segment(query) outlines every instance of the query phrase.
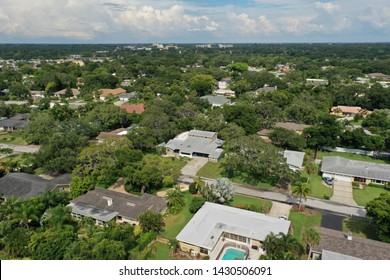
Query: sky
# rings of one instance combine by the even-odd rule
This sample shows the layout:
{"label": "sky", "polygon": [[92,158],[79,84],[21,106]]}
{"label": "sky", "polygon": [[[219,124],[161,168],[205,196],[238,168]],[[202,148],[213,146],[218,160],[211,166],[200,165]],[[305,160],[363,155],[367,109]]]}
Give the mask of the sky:
{"label": "sky", "polygon": [[390,0],[338,0],[327,2],[312,0],[164,0],[157,1],[149,0],[0,0],[0,43],[121,43],[125,44],[140,43],[286,43],[337,42],[390,42]]}

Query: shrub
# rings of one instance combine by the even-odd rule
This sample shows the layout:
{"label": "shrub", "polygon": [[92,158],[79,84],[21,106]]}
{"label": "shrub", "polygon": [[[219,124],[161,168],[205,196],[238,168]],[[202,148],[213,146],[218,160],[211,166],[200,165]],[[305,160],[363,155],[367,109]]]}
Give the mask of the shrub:
{"label": "shrub", "polygon": [[354,187],[358,187],[361,185],[357,182],[352,182],[352,186]]}
{"label": "shrub", "polygon": [[245,209],[251,211],[256,212],[260,212],[262,211],[262,207],[259,206],[261,205],[252,204],[248,204],[250,205],[245,205]]}
{"label": "shrub", "polygon": [[330,196],[326,194],[324,194],[323,197],[325,200],[330,200]]}
{"label": "shrub", "polygon": [[202,197],[193,197],[193,198],[189,207],[189,209],[190,213],[194,214],[202,207],[206,200]]}
{"label": "shrub", "polygon": [[378,188],[386,188],[385,185],[378,184],[372,183],[371,183],[367,186]]}
{"label": "shrub", "polygon": [[195,183],[191,183],[189,186],[189,193],[194,194],[198,193],[197,192],[196,184]]}

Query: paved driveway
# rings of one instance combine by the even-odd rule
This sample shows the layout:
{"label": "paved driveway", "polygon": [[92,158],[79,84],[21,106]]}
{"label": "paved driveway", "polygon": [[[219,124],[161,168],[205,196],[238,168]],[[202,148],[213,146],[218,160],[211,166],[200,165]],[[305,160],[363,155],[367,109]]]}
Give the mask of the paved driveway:
{"label": "paved driveway", "polygon": [[343,204],[357,206],[357,205],[353,198],[352,185],[352,183],[350,182],[343,181],[339,180],[335,180],[333,181],[334,185],[334,190],[333,195],[331,199],[332,201],[337,202]]}
{"label": "paved driveway", "polygon": [[288,204],[272,201],[273,204],[268,216],[275,217],[277,218],[281,216],[289,217],[290,211],[292,206]]}
{"label": "paved driveway", "polygon": [[190,176],[195,177],[197,172],[208,162],[208,158],[192,158],[181,170],[181,174],[185,176]]}
{"label": "paved driveway", "polygon": [[40,147],[39,145],[20,145],[4,144],[0,144],[0,148],[9,148],[13,149],[14,153],[35,153],[39,151]]}

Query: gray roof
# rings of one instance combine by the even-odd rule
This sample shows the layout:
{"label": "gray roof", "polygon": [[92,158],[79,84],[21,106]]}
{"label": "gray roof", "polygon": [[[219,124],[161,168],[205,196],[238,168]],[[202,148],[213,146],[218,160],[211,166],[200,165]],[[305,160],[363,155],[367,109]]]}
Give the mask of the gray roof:
{"label": "gray roof", "polygon": [[18,197],[26,199],[39,196],[46,190],[52,190],[58,185],[62,185],[70,183],[70,175],[62,175],[52,180],[47,180],[38,176],[30,174],[24,173],[9,173],[0,179],[0,191],[4,197]]}
{"label": "gray roof", "polygon": [[335,252],[326,250],[322,250],[321,259],[322,260],[360,260],[362,259],[358,258],[340,253]]}
{"label": "gray roof", "polygon": [[134,91],[132,92],[119,95],[119,98],[132,98],[136,96],[136,92]]}
{"label": "gray roof", "polygon": [[29,121],[28,120],[29,114],[16,114],[16,115],[8,119],[1,121],[0,122],[0,127],[10,127],[18,129],[23,128],[27,125]]}
{"label": "gray roof", "polygon": [[[78,214],[95,218],[104,221],[108,221],[114,218],[118,215],[131,220],[137,220],[140,215],[148,210],[156,212],[162,212],[167,208],[167,202],[162,198],[148,194],[144,194],[140,196],[133,195],[100,188],[95,188],[95,189],[72,200],[69,206],[72,206],[72,212]],[[111,205],[108,204],[108,200],[112,201]]]}
{"label": "gray roof", "polygon": [[320,244],[311,249],[316,252],[321,253],[325,250],[365,260],[390,260],[390,244],[388,243],[362,238],[355,236],[352,237],[352,240],[348,240],[344,232],[334,230],[321,227],[317,227],[318,230],[321,236]]}
{"label": "gray roof", "polygon": [[211,105],[216,106],[224,106],[222,105],[226,104],[230,103],[230,100],[224,96],[217,96],[211,95],[207,95],[200,98],[208,101]]}
{"label": "gray roof", "polygon": [[194,153],[200,153],[209,155],[209,157],[218,158],[223,151],[220,147],[224,144],[222,140],[213,138],[216,134],[216,132],[203,131],[195,130],[191,130],[191,131],[183,133],[179,135],[175,138],[170,140],[164,147],[174,150],[180,150],[180,152],[192,155]]}
{"label": "gray roof", "polygon": [[286,158],[286,163],[293,168],[297,169],[301,169],[303,164],[305,153],[303,152],[293,151],[289,150],[285,150],[284,153],[284,158]]}
{"label": "gray roof", "polygon": [[290,221],[285,220],[272,217],[259,213],[228,206],[206,202],[181,231],[176,238],[178,241],[209,249],[213,249],[223,232],[228,232],[253,239],[262,241],[270,232],[278,233],[282,232],[287,234],[290,226]]}
{"label": "gray roof", "polygon": [[328,156],[322,158],[321,172],[332,173],[342,175],[353,176],[373,179],[386,181],[390,181],[390,165],[386,164],[381,164],[369,162],[360,161],[352,160],[345,158],[337,156]]}

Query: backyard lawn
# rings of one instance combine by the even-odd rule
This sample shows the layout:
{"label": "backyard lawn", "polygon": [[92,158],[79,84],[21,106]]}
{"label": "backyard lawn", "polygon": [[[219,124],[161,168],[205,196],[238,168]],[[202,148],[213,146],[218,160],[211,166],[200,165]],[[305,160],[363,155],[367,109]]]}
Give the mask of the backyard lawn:
{"label": "backyard lawn", "polygon": [[354,154],[339,152],[331,152],[319,151],[317,154],[317,159],[322,159],[324,155],[325,156],[339,156],[353,160],[365,161],[370,162],[380,163],[384,164],[389,163],[389,160],[372,158],[373,157],[362,155]]}
{"label": "backyard lawn", "polygon": [[171,250],[167,244],[165,244],[158,242],[154,242],[150,247],[151,251],[152,249],[153,254],[151,258],[151,259],[158,260],[170,260],[170,257],[169,257]]}
{"label": "backyard lawn", "polygon": [[290,220],[292,224],[292,228],[294,237],[298,239],[298,241],[302,243],[302,234],[305,228],[311,228],[316,226],[320,226],[322,217],[320,213],[312,210],[307,210],[307,209],[303,212],[290,211],[289,220]]}
{"label": "backyard lawn", "polygon": [[347,218],[343,220],[343,231],[346,232],[352,232],[353,235],[365,238],[371,239],[378,240],[375,228],[376,227],[371,224],[370,224],[368,220],[364,220],[353,218]]}
{"label": "backyard lawn", "polygon": [[361,206],[365,206],[368,202],[380,196],[381,193],[390,193],[390,191],[386,190],[383,188],[365,186],[363,190],[357,189],[353,189],[353,197],[356,203]]}
{"label": "backyard lawn", "polygon": [[166,225],[165,230],[166,231],[162,232],[161,236],[169,239],[174,239],[180,232],[188,222],[193,216],[194,215],[189,212],[189,206],[192,200],[192,195],[188,192],[184,192],[185,198],[186,203],[184,208],[180,213],[176,215],[168,214],[167,215],[164,220]]}

